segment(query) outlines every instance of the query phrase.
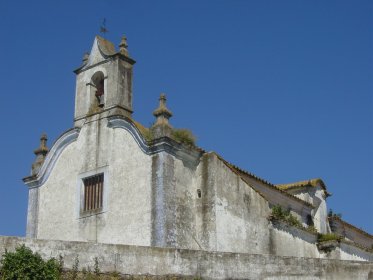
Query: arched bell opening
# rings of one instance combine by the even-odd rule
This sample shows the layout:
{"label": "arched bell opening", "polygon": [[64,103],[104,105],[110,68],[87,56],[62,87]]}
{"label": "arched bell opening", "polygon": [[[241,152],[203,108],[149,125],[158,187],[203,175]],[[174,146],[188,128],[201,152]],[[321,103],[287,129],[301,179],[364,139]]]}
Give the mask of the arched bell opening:
{"label": "arched bell opening", "polygon": [[92,105],[96,107],[100,107],[100,108],[104,107],[105,103],[105,77],[103,73],[104,72],[98,71],[92,76],[91,81],[91,86],[93,87],[92,91],[93,91]]}

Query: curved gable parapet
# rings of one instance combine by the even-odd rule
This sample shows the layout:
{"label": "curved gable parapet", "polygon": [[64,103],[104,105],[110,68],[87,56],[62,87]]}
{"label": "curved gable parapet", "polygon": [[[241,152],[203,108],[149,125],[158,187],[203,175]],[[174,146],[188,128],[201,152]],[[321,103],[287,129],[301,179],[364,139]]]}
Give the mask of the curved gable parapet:
{"label": "curved gable parapet", "polygon": [[136,126],[129,119],[119,116],[108,117],[108,127],[114,128],[118,128],[123,129],[130,133],[138,145],[141,150],[146,154],[151,155],[162,152],[166,152],[187,163],[192,164],[196,164],[203,153],[203,151],[198,149],[190,148],[190,149],[168,137],[164,137],[156,139],[150,142],[146,141]]}
{"label": "curved gable parapet", "polygon": [[40,187],[47,180],[57,161],[59,157],[65,148],[76,140],[78,137],[80,130],[79,128],[74,128],[67,131],[58,138],[53,145],[48,154],[42,166],[37,175],[30,176],[23,179],[26,185],[30,188]]}
{"label": "curved gable parapet", "polygon": [[111,128],[120,128],[125,130],[129,132],[132,136],[138,145],[139,147],[144,153],[149,154],[149,147],[139,131],[132,122],[128,121],[122,117],[118,117],[114,116],[116,117],[109,117],[107,126]]}

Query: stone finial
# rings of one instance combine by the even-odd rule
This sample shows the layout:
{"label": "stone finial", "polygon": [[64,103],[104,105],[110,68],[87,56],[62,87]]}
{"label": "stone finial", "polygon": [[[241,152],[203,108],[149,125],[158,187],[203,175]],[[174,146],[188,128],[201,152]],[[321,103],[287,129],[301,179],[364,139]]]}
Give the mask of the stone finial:
{"label": "stone finial", "polygon": [[170,136],[172,131],[172,127],[169,123],[169,119],[172,115],[172,113],[166,106],[166,98],[165,94],[161,93],[159,100],[159,106],[153,113],[153,114],[156,118],[156,120],[154,124],[151,129],[152,129],[154,133],[156,138],[166,136]]}
{"label": "stone finial", "polygon": [[120,41],[119,47],[120,53],[125,56],[129,57],[129,54],[127,48],[128,47],[127,40],[126,36],[122,36],[121,43]]}
{"label": "stone finial", "polygon": [[168,121],[171,116],[172,116],[172,112],[168,110],[168,109],[166,106],[166,98],[165,94],[162,93],[160,96],[159,101],[159,106],[153,113],[153,115],[157,118],[156,121],[155,125],[169,125]]}
{"label": "stone finial", "polygon": [[31,173],[32,175],[36,175],[40,169],[44,161],[49,150],[47,146],[47,136],[45,133],[41,135],[40,142],[40,146],[34,152],[34,153],[36,156],[36,158],[33,164],[32,165],[32,169]]}
{"label": "stone finial", "polygon": [[84,55],[82,60],[83,64],[86,64],[89,58],[89,53],[86,52]]}

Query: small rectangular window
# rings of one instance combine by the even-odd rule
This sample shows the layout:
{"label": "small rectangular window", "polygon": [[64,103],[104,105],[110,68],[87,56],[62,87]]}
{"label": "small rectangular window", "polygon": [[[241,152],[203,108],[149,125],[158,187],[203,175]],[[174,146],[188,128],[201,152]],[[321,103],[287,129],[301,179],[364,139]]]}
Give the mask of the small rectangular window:
{"label": "small rectangular window", "polygon": [[198,198],[201,198],[202,197],[201,190],[202,189],[197,189],[197,194]]}
{"label": "small rectangular window", "polygon": [[94,210],[101,209],[103,205],[103,193],[104,177],[104,173],[100,174],[89,177],[83,179],[84,187],[84,200],[83,211],[90,211]]}

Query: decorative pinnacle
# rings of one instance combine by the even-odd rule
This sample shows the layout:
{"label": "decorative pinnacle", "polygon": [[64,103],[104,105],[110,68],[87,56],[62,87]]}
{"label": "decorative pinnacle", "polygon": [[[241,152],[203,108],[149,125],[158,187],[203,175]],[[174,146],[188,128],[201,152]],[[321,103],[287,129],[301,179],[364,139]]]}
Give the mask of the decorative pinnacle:
{"label": "decorative pinnacle", "polygon": [[83,60],[83,64],[86,64],[89,58],[89,54],[90,53],[86,52],[83,57],[82,62]]}
{"label": "decorative pinnacle", "polygon": [[159,101],[159,106],[153,113],[153,115],[157,118],[156,123],[155,125],[164,124],[164,125],[167,124],[168,126],[168,119],[172,116],[172,112],[166,107],[166,98],[165,94],[162,93],[160,96]]}
{"label": "decorative pinnacle", "polygon": [[129,57],[128,51],[127,48],[128,47],[127,40],[126,36],[123,35],[121,41],[119,45],[120,52],[121,54],[126,56]]}
{"label": "decorative pinnacle", "polygon": [[152,130],[154,139],[160,138],[163,137],[171,137],[172,131],[172,127],[169,123],[169,119],[172,115],[171,111],[166,107],[166,98],[165,94],[161,93],[159,100],[159,106],[153,113],[153,114],[156,118],[156,120],[151,129]]}
{"label": "decorative pinnacle", "polygon": [[44,162],[44,161],[49,150],[46,144],[47,144],[47,136],[45,133],[41,135],[40,142],[40,146],[34,152],[36,156],[36,158],[33,164],[32,165],[31,171],[31,175],[36,175],[39,171]]}
{"label": "decorative pinnacle", "polygon": [[37,156],[42,155],[44,158],[49,151],[49,150],[47,146],[47,135],[44,133],[43,133],[40,139],[40,144],[39,148],[37,148],[34,152],[35,155]]}

